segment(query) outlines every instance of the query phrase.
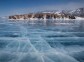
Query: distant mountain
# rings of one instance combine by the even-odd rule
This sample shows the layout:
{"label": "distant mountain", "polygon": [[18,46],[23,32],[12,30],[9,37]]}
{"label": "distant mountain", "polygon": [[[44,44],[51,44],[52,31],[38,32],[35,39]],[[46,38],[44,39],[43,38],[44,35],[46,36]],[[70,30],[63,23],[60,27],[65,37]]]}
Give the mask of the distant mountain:
{"label": "distant mountain", "polygon": [[75,16],[84,17],[84,8],[80,8],[78,9],[77,9],[71,13]]}
{"label": "distant mountain", "polygon": [[40,12],[43,13],[61,13],[62,14],[71,15],[75,16],[84,17],[84,8],[77,8],[79,9],[71,10],[65,10],[59,11],[55,10],[49,11],[50,10]]}
{"label": "distant mountain", "polygon": [[71,15],[75,16],[84,17],[84,8],[79,8],[75,10],[62,10],[63,15],[64,14]]}

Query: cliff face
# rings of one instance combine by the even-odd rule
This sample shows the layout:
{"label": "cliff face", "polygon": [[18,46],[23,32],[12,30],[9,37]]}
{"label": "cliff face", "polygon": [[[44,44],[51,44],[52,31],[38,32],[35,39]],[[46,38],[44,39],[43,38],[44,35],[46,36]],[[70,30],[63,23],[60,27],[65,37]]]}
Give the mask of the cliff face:
{"label": "cliff face", "polygon": [[34,13],[30,14],[18,15],[9,16],[9,19],[31,19],[29,20],[34,19],[50,19],[63,18],[75,19],[75,17],[70,15],[62,14],[49,13],[39,13],[33,14]]}

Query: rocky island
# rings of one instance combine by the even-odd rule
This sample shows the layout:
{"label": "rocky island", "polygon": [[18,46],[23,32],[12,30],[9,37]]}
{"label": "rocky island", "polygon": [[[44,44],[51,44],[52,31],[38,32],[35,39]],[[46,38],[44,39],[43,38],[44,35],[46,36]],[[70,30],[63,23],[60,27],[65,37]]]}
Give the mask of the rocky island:
{"label": "rocky island", "polygon": [[62,10],[61,12],[57,11],[46,11],[34,13],[25,14],[19,15],[14,15],[7,17],[11,20],[45,20],[50,19],[54,20],[59,19],[78,19],[79,18],[84,19],[84,8],[78,8],[80,9],[73,10],[69,11],[71,10]]}

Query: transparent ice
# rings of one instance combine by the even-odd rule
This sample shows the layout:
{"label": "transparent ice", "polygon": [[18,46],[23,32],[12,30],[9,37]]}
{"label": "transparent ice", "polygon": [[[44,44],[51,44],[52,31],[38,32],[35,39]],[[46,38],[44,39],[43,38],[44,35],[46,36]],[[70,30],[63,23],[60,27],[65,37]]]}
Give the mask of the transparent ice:
{"label": "transparent ice", "polygon": [[3,19],[1,19],[0,22],[0,62],[84,62],[84,21],[82,20],[54,20],[56,21],[52,20],[42,21],[37,20],[39,21],[25,21],[27,20],[21,21],[11,21]]}

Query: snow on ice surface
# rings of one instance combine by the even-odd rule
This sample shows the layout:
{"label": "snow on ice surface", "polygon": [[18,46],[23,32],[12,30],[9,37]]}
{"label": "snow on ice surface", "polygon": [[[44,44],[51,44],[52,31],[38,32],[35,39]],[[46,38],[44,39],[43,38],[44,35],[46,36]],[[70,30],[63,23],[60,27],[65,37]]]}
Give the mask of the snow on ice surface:
{"label": "snow on ice surface", "polygon": [[61,21],[57,20],[53,21],[54,20],[48,21],[48,19],[45,23],[45,21],[13,21],[3,20],[4,19],[0,20],[0,62],[84,62],[84,21],[78,20],[66,20],[68,21],[60,20]]}

